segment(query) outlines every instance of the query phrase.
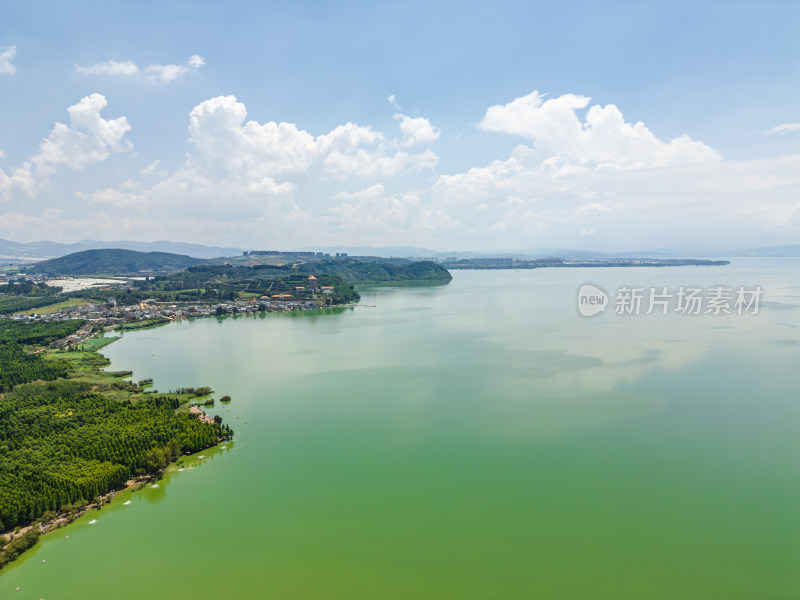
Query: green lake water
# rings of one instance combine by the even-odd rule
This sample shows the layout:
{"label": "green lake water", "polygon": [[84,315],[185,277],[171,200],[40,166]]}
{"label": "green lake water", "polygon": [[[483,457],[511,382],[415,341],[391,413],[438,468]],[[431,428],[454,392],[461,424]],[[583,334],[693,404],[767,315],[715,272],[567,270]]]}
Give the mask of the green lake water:
{"label": "green lake water", "polygon": [[[549,269],[526,271],[458,271],[450,285],[362,289],[362,306],[317,313],[198,320],[130,333],[102,350],[116,369],[133,369],[133,380],[153,377],[156,390],[207,384],[234,401],[214,408],[237,431],[234,442],[187,460],[183,472],[173,466],[158,487],[120,494],[112,504],[43,539],[33,551],[0,573],[0,598],[61,600],[128,599],[545,599],[797,599],[800,590],[800,259],[743,259],[723,268]],[[574,301],[578,286],[589,280],[612,292],[620,286],[762,286],[764,294],[759,315],[602,315],[588,320],[577,315]]]}

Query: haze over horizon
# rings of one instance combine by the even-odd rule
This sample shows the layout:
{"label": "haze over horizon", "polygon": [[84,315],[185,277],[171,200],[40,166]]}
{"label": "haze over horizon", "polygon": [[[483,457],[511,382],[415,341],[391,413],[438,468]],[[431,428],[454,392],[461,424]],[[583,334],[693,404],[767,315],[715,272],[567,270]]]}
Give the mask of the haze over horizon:
{"label": "haze over horizon", "polygon": [[596,251],[657,248],[721,250],[797,243],[800,238],[800,42],[796,33],[800,2],[723,3],[538,2],[416,3],[399,2],[199,3],[118,3],[9,1],[0,8],[0,236],[19,242],[50,240],[69,243],[87,239],[184,242],[227,247],[285,249],[318,246],[389,246],[506,251],[542,248],[578,248]]}

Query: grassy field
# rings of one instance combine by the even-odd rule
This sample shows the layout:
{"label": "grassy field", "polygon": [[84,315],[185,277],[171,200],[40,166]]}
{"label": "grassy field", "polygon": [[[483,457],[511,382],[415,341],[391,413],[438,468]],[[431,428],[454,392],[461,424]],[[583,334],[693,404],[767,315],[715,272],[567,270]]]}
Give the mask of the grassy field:
{"label": "grassy field", "polygon": [[153,319],[149,320],[144,320],[128,323],[119,324],[115,329],[118,331],[124,331],[145,329],[160,326],[169,323],[169,319]]}
{"label": "grassy field", "polygon": [[84,305],[89,303],[88,299],[78,298],[73,298],[45,306],[18,312],[14,314],[34,314],[38,315],[56,313],[59,309],[73,306]]}
{"label": "grassy field", "polygon": [[119,336],[105,337],[96,336],[88,339],[83,342],[79,345],[81,350],[96,350],[111,343],[119,338]]}
{"label": "grassy field", "polygon": [[[135,402],[147,397],[153,390],[145,390],[148,386],[140,387],[136,383],[129,381],[130,372],[116,372],[102,370],[111,363],[107,358],[96,352],[97,347],[113,342],[117,337],[94,337],[82,343],[80,349],[74,351],[54,350],[49,350],[43,353],[44,358],[49,358],[67,361],[70,365],[71,371],[68,377],[70,379],[88,382],[94,391],[108,397],[121,402],[127,400]],[[190,394],[169,394],[180,399],[182,404],[196,398]]]}

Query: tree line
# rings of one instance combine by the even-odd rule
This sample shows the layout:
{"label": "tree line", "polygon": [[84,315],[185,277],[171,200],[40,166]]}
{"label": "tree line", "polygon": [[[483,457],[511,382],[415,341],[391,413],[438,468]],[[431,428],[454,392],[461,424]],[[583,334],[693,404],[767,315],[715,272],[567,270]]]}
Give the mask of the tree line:
{"label": "tree line", "polygon": [[173,396],[162,395],[133,402],[119,402],[91,392],[88,382],[61,380],[43,384],[23,384],[6,394],[0,407],[0,529],[5,530],[30,523],[49,511],[58,511],[76,502],[84,502],[111,490],[120,488],[133,476],[156,473],[183,452],[195,452],[211,446],[233,433],[229,427],[220,423],[205,423],[190,414],[176,412],[181,400]]}
{"label": "tree line", "polygon": [[[212,423],[202,422],[193,415],[178,410],[182,401],[178,396],[135,393],[133,389],[122,402],[103,395],[86,382],[68,379],[70,366],[64,361],[27,353],[21,343],[41,343],[73,333],[82,325],[83,321],[39,323],[0,321],[0,490],[0,532],[30,524],[45,515],[83,505],[97,496],[122,487],[130,477],[156,473],[182,453],[198,451],[216,444],[220,439],[232,436],[233,431],[218,418]],[[24,550],[27,538],[2,552],[0,567],[8,557]],[[194,393],[205,392],[209,388],[195,388]]]}
{"label": "tree line", "polygon": [[69,368],[65,361],[52,360],[44,361],[42,357],[25,352],[21,346],[14,342],[10,342],[0,345],[0,392],[5,392],[13,389],[16,385],[38,380],[51,381],[67,375]]}
{"label": "tree line", "polygon": [[86,324],[86,320],[74,320],[55,322],[30,322],[4,319],[0,319],[0,344],[14,342],[25,345],[47,345],[57,340],[71,335]]}

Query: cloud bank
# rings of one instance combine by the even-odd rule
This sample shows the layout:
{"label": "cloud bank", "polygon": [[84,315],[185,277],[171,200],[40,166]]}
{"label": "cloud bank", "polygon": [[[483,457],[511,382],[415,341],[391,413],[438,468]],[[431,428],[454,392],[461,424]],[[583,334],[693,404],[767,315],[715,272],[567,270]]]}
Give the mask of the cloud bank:
{"label": "cloud bank", "polygon": [[[395,129],[386,133],[350,120],[316,136],[296,123],[249,120],[245,104],[232,95],[212,97],[198,104],[187,114],[188,148],[185,156],[150,156],[130,169],[128,179],[111,187],[83,186],[70,201],[79,215],[48,211],[29,215],[17,208],[0,219],[0,236],[40,238],[50,228],[79,239],[90,222],[96,230],[138,231],[144,239],[164,238],[203,239],[211,243],[256,247],[325,244],[412,244],[438,248],[522,248],[580,246],[589,241],[599,250],[662,246],[723,247],[785,243],[800,236],[800,155],[745,161],[724,160],[718,151],[686,135],[663,141],[642,123],[630,123],[616,105],[591,106],[589,97],[569,93],[549,99],[536,91],[509,102],[488,107],[477,127],[488,135],[513,136],[521,141],[509,154],[459,172],[438,173],[439,156],[428,146],[439,143],[441,131],[426,118],[404,115],[392,96]],[[0,175],[0,193],[5,200],[37,199],[57,169],[80,170],[131,149],[127,118],[103,119],[107,99],[95,93],[69,108],[70,124],[56,124],[29,162]]]}

